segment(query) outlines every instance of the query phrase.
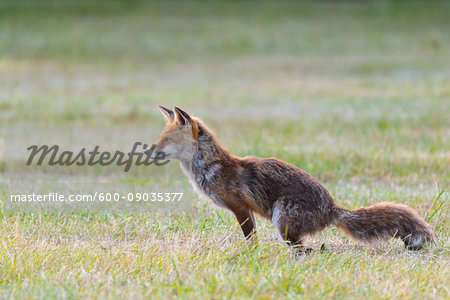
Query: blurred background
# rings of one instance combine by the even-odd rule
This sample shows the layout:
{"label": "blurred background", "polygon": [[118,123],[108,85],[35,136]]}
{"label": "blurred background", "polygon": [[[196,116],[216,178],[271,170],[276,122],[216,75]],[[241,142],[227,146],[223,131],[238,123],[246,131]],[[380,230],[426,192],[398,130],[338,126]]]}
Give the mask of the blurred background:
{"label": "blurred background", "polygon": [[[2,1],[0,5],[0,93],[1,137],[4,153],[8,127],[27,125],[144,126],[150,130],[137,133],[143,142],[154,143],[164,123],[156,105],[178,106],[201,118],[214,130],[227,148],[236,155],[276,156],[306,170],[333,188],[348,184],[352,186],[402,184],[407,187],[420,183],[433,195],[438,186],[448,186],[448,168],[450,161],[450,3],[446,1],[395,1],[296,2],[284,1],[277,3],[253,1],[247,2],[224,1],[210,2],[50,1]],[[169,188],[172,180],[179,180],[190,190],[176,163],[164,168]],[[150,173],[148,180],[161,181]]]}

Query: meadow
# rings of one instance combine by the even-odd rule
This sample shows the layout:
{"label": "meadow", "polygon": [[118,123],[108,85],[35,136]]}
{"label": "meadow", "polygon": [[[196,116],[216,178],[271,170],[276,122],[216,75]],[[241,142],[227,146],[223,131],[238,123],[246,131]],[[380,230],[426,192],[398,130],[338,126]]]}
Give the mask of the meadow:
{"label": "meadow", "polygon": [[[5,299],[154,298],[221,299],[322,298],[345,299],[450,299],[449,183],[450,145],[450,2],[441,1],[255,2],[105,2],[1,1],[0,10],[0,297]],[[406,251],[398,240],[368,246],[352,240],[332,226],[305,241],[308,246],[318,250],[324,242],[330,252],[294,257],[268,221],[257,218],[259,243],[257,247],[247,247],[239,226],[231,214],[196,195],[175,161],[165,166],[129,174],[94,171],[93,186],[104,179],[106,188],[124,193],[139,191],[184,192],[182,203],[154,212],[149,211],[115,210],[71,212],[18,212],[7,209],[11,171],[19,163],[7,160],[7,145],[20,135],[25,136],[27,127],[70,128],[87,125],[93,128],[151,128],[137,133],[150,144],[156,140],[165,123],[156,105],[177,106],[204,120],[232,154],[280,158],[301,168],[321,180],[339,204],[352,209],[383,201],[405,203],[417,210],[435,229],[437,238],[435,247],[417,252]],[[25,167],[13,171],[27,185],[38,179]],[[45,186],[49,191],[62,189],[57,183]],[[100,138],[113,139],[116,131],[109,131]],[[61,176],[68,180],[79,177],[69,173]]]}

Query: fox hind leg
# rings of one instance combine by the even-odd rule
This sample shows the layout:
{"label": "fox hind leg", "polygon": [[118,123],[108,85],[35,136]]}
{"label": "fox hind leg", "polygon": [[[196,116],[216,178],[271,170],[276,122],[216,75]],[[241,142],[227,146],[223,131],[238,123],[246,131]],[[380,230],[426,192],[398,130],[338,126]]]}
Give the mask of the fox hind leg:
{"label": "fox hind leg", "polygon": [[301,225],[296,214],[293,214],[287,206],[282,201],[275,205],[272,216],[272,222],[276,227],[279,233],[289,246],[295,247],[297,254],[308,254],[313,250],[310,248],[305,248],[302,239],[305,234],[301,227]]}

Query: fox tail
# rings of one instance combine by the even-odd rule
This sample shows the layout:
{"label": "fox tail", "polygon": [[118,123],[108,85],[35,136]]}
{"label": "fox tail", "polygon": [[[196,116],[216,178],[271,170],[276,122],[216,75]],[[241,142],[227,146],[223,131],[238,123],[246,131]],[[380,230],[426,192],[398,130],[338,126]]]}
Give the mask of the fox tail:
{"label": "fox tail", "polygon": [[341,207],[338,208],[338,212],[337,227],[341,229],[348,235],[357,240],[368,242],[376,240],[385,240],[394,237],[400,238],[404,242],[407,249],[414,250],[419,250],[433,243],[435,236],[430,225],[423,220],[415,211],[406,205],[387,202],[383,202],[368,207],[351,210]]}

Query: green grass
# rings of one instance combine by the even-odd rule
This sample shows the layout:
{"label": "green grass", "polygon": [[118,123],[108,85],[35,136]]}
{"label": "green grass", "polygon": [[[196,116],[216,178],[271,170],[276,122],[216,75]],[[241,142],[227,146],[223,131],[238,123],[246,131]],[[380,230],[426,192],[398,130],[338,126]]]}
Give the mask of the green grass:
{"label": "green grass", "polygon": [[[2,1],[0,9],[0,298],[163,298],[179,296],[183,298],[292,298],[449,299],[449,255],[450,78],[450,4],[444,1],[305,2],[233,2],[95,3],[68,1],[63,3]],[[134,191],[184,192],[183,204],[157,213],[136,213],[125,211],[62,213],[20,213],[6,210],[6,196],[10,192],[5,163],[15,167],[16,161],[5,161],[5,148],[18,136],[11,136],[11,129],[32,125],[62,127],[87,126],[152,127],[143,136],[150,143],[156,140],[164,121],[155,106],[159,104],[181,107],[204,120],[232,153],[239,155],[275,156],[298,166],[321,180],[339,204],[351,208],[363,207],[381,201],[391,201],[408,204],[429,220],[438,237],[436,247],[420,252],[407,252],[398,241],[368,246],[351,241],[333,227],[308,239],[307,244],[317,250],[324,242],[332,252],[294,259],[269,222],[258,219],[260,246],[248,249],[237,223],[230,213],[214,206],[194,193],[176,163],[147,172],[106,174],[97,170],[92,171],[106,189],[123,193]],[[26,169],[18,168],[24,184],[32,183],[36,177]],[[82,174],[62,175],[65,180],[77,180]],[[71,190],[56,184],[47,185],[46,189]]]}

